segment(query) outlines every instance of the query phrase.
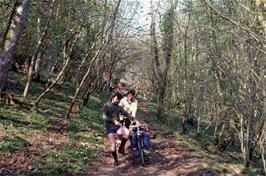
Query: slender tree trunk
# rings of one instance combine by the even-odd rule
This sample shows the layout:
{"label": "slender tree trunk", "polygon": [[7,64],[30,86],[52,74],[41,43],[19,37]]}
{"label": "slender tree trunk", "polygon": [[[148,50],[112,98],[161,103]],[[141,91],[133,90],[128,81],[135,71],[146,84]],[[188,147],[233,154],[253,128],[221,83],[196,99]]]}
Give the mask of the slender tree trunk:
{"label": "slender tree trunk", "polygon": [[[266,31],[266,18],[265,14],[266,8],[266,0],[255,0],[256,2],[256,10],[258,14],[258,18],[261,25],[262,30],[265,37]],[[265,153],[266,147],[266,121],[264,118],[264,122],[263,129],[262,133],[260,137],[260,143],[261,153],[264,169],[265,175],[266,173],[266,151]],[[266,89],[266,64],[264,67],[264,73],[262,73],[262,82],[263,88],[262,93],[264,97],[264,101],[263,108],[265,111],[266,107],[266,100],[265,99],[266,95],[265,91]],[[265,46],[265,41],[264,44]]]}
{"label": "slender tree trunk", "polygon": [[197,119],[197,135],[200,135],[201,134],[201,130],[200,126],[201,122],[201,114],[200,112],[202,109],[203,108],[201,100],[202,102],[204,95],[204,88],[203,86],[199,86],[197,98],[197,102],[198,102],[195,114]]}
{"label": "slender tree trunk", "polygon": [[46,88],[48,84],[49,85],[51,81],[51,77],[54,67],[55,61],[52,55],[51,54],[48,58],[48,60],[45,73],[45,78],[46,86]]}
{"label": "slender tree trunk", "polygon": [[[92,52],[96,46],[97,42],[96,40],[97,40],[102,31],[100,31],[96,36],[95,40],[94,42],[90,48],[87,52],[81,63],[79,65],[77,69],[76,76],[76,78],[77,78],[81,75],[80,74],[81,69],[89,57]],[[78,81],[79,79],[76,79],[75,83],[76,81],[76,84],[78,84]]]}
{"label": "slender tree trunk", "polygon": [[264,122],[262,134],[260,138],[260,143],[259,141],[260,147],[262,160],[265,174],[266,174],[266,151],[265,153],[266,147],[266,120],[264,120]]}
{"label": "slender tree trunk", "polygon": [[51,7],[49,15],[47,22],[47,23],[43,32],[39,40],[38,41],[36,49],[31,61],[28,73],[26,85],[23,94],[23,101],[25,100],[28,94],[34,72],[34,68],[36,63],[36,60],[45,42],[46,37],[48,30],[49,27],[52,20],[53,15],[55,7],[55,1],[57,0],[52,0],[51,5]]}
{"label": "slender tree trunk", "polygon": [[170,65],[172,56],[173,48],[174,28],[175,11],[177,4],[178,1],[177,0],[173,0],[171,5],[170,9],[168,9],[164,15],[163,30],[163,41],[164,61],[164,65],[163,70],[161,66],[162,73],[160,76],[159,96],[158,98],[159,102],[158,115],[159,118],[163,119],[164,115],[164,110],[166,93],[168,78],[168,70],[170,69]]}
{"label": "slender tree trunk", "polygon": [[[34,68],[33,82],[34,81],[39,82],[40,80],[39,70],[40,70],[41,59],[43,54],[43,48],[37,55],[36,62]],[[40,18],[38,18],[37,21],[37,35],[39,39],[41,34],[40,29],[41,25],[40,22]]]}
{"label": "slender tree trunk", "polygon": [[55,67],[56,62],[58,55],[59,51],[59,47],[57,42],[56,42],[52,44],[51,45],[49,51],[49,53],[47,65],[45,71],[45,75],[44,75],[46,83],[48,83],[45,85],[48,85],[51,81],[51,75]]}
{"label": "slender tree trunk", "polygon": [[8,28],[5,35],[3,42],[3,51],[0,55],[0,91],[1,93],[4,88],[5,90],[6,82],[7,78],[10,66],[11,66],[12,60],[12,54],[14,50],[19,39],[22,28],[26,20],[28,15],[29,7],[30,0],[16,0],[12,13],[10,17]]}
{"label": "slender tree trunk", "polygon": [[86,106],[89,100],[90,95],[96,90],[97,86],[97,79],[99,79],[99,78],[103,73],[104,72],[99,72],[101,73],[98,73],[96,77],[92,80],[90,82],[87,87],[87,90],[82,97],[81,104],[79,108],[80,109],[82,110],[84,106]]}
{"label": "slender tree trunk", "polygon": [[245,141],[244,134],[244,118],[242,114],[239,114],[240,126],[240,131],[239,136],[241,148],[240,146],[241,150],[242,153],[244,157],[245,155],[244,156],[245,151],[245,147],[244,142]]}
{"label": "slender tree trunk", "polygon": [[[103,34],[101,37],[100,47],[99,48],[96,52],[94,56],[91,60],[89,64],[89,66],[79,85],[76,89],[75,94],[70,105],[70,107],[67,114],[66,114],[65,118],[69,118],[69,117],[71,113],[77,98],[83,85],[88,77],[94,64],[94,63],[97,59],[101,51],[105,44],[108,44],[111,40],[110,34],[109,36],[106,40],[105,35],[111,28],[111,34],[113,33],[113,29],[115,24],[116,17],[118,12],[121,1],[122,0],[119,0],[117,3],[113,16],[113,19],[109,28],[105,31],[101,31],[102,35]],[[102,25],[105,26],[105,20],[104,20]],[[104,28],[101,29],[104,30]]]}
{"label": "slender tree trunk", "polygon": [[81,88],[85,82],[89,75],[91,71],[93,64],[96,60],[99,54],[102,47],[101,48],[97,50],[94,56],[90,62],[89,67],[87,70],[86,74],[84,76],[79,85],[76,89],[75,94],[70,105],[70,107],[66,116],[64,117],[67,118],[68,118],[71,113],[76,100],[78,96],[81,89]]}
{"label": "slender tree trunk", "polygon": [[162,70],[161,70],[160,66],[159,55],[159,51],[157,39],[156,34],[156,24],[155,20],[156,14],[155,10],[154,3],[155,2],[151,1],[151,23],[150,27],[151,43],[151,53],[153,57],[153,66],[154,74],[157,79],[155,80],[157,81],[159,85],[158,86],[159,90],[158,88],[158,110],[157,114],[159,118],[162,118],[163,110],[163,98],[164,90],[161,88],[165,87],[163,85],[164,83],[162,82],[163,76]]}
{"label": "slender tree trunk", "polygon": [[184,86],[183,91],[184,89],[185,105],[185,111],[186,113],[191,112],[192,102],[192,97],[191,86],[193,86],[188,84],[189,79],[188,74],[188,54],[189,56],[188,47],[188,31],[190,24],[190,14],[189,16],[188,22],[185,28],[184,41],[184,80],[183,82]]}
{"label": "slender tree trunk", "polygon": [[[64,73],[68,65],[70,60],[70,56],[76,43],[78,38],[79,38],[81,27],[80,27],[79,31],[77,33],[75,38],[73,42],[70,46],[70,48],[67,47],[68,43],[68,41],[69,43],[72,37],[68,40],[64,46],[63,53],[65,61],[61,70],[58,74],[56,78],[51,85],[48,86],[39,96],[33,104],[35,109],[36,107],[40,101],[47,93],[51,91],[51,90],[54,86],[60,79]],[[69,51],[68,52],[65,50],[69,49]]]}
{"label": "slender tree trunk", "polygon": [[[89,66],[79,85],[78,85],[76,89],[75,94],[70,105],[70,107],[67,114],[66,114],[65,118],[68,118],[70,115],[72,111],[74,105],[79,94],[81,89],[88,77],[90,73],[92,68],[94,65],[94,63],[97,59],[105,43],[105,39],[104,41],[102,41],[100,48],[97,50],[94,56],[91,60],[89,64]],[[94,50],[93,49],[96,45],[93,45],[90,51]],[[88,52],[87,56],[89,56],[89,53],[91,52]],[[102,32],[104,32],[103,30]],[[95,42],[96,44],[96,41]]]}
{"label": "slender tree trunk", "polygon": [[258,18],[261,25],[261,29],[265,35],[266,33],[266,18],[265,14],[266,8],[266,0],[255,0],[256,4],[256,11],[258,14]]}
{"label": "slender tree trunk", "polygon": [[41,80],[40,75],[40,69],[41,59],[43,56],[43,51],[40,51],[37,56],[36,62],[34,68],[34,74],[32,79],[34,80],[32,81],[40,82],[40,78]]}

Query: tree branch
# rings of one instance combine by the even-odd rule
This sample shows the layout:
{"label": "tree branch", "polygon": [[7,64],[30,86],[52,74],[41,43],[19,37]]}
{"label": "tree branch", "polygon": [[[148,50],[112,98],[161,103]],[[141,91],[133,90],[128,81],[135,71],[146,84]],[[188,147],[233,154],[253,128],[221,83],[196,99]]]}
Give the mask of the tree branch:
{"label": "tree branch", "polygon": [[254,39],[264,47],[262,48],[265,48],[266,49],[264,42],[260,39],[259,38],[257,35],[248,28],[242,26],[242,25],[235,21],[227,17],[220,12],[209,3],[208,0],[201,0],[202,2],[203,3],[207,5],[213,12],[225,20],[228,21],[241,29],[246,32]]}

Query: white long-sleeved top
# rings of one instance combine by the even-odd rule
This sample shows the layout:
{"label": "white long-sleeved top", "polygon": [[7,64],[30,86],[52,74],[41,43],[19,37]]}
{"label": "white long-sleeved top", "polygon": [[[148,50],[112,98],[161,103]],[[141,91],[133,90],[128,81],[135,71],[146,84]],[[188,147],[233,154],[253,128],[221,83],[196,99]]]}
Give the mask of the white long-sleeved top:
{"label": "white long-sleeved top", "polygon": [[130,114],[134,117],[136,117],[137,107],[138,103],[137,99],[136,99],[133,97],[131,102],[129,102],[127,97],[123,97],[125,98],[122,98],[119,104],[120,106],[124,108],[124,110]]}

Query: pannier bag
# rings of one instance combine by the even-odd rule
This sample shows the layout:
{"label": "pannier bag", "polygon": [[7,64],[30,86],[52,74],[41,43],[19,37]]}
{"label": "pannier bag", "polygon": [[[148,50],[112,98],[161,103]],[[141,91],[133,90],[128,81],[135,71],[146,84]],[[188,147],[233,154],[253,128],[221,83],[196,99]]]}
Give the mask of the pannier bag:
{"label": "pannier bag", "polygon": [[[150,146],[150,135],[147,133],[143,133],[143,144],[145,148],[149,148]],[[137,149],[138,147],[137,138],[137,134],[135,133],[134,132],[132,136],[131,137],[131,141],[130,139],[131,143],[131,147],[134,149]]]}

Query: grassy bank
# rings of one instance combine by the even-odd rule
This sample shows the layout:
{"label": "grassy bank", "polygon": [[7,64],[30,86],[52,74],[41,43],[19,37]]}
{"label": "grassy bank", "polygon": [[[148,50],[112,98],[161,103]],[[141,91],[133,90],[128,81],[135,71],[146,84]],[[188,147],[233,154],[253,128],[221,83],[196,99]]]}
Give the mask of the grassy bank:
{"label": "grassy bank", "polygon": [[[21,106],[17,105],[16,106],[8,105],[2,103],[0,107],[0,162],[1,173],[6,174],[26,173],[37,174],[49,174],[54,175],[82,173],[98,156],[102,154],[105,149],[104,142],[104,123],[101,117],[100,109],[107,99],[106,95],[102,94],[94,94],[91,98],[87,106],[81,111],[76,110],[68,120],[63,118],[69,106],[70,98],[74,91],[69,85],[63,84],[58,84],[40,103],[37,110],[32,111],[29,103],[36,99],[43,89],[43,85],[38,83],[33,83],[27,103]],[[25,84],[25,78],[12,72],[9,84],[8,91],[16,95],[21,95]]]}

